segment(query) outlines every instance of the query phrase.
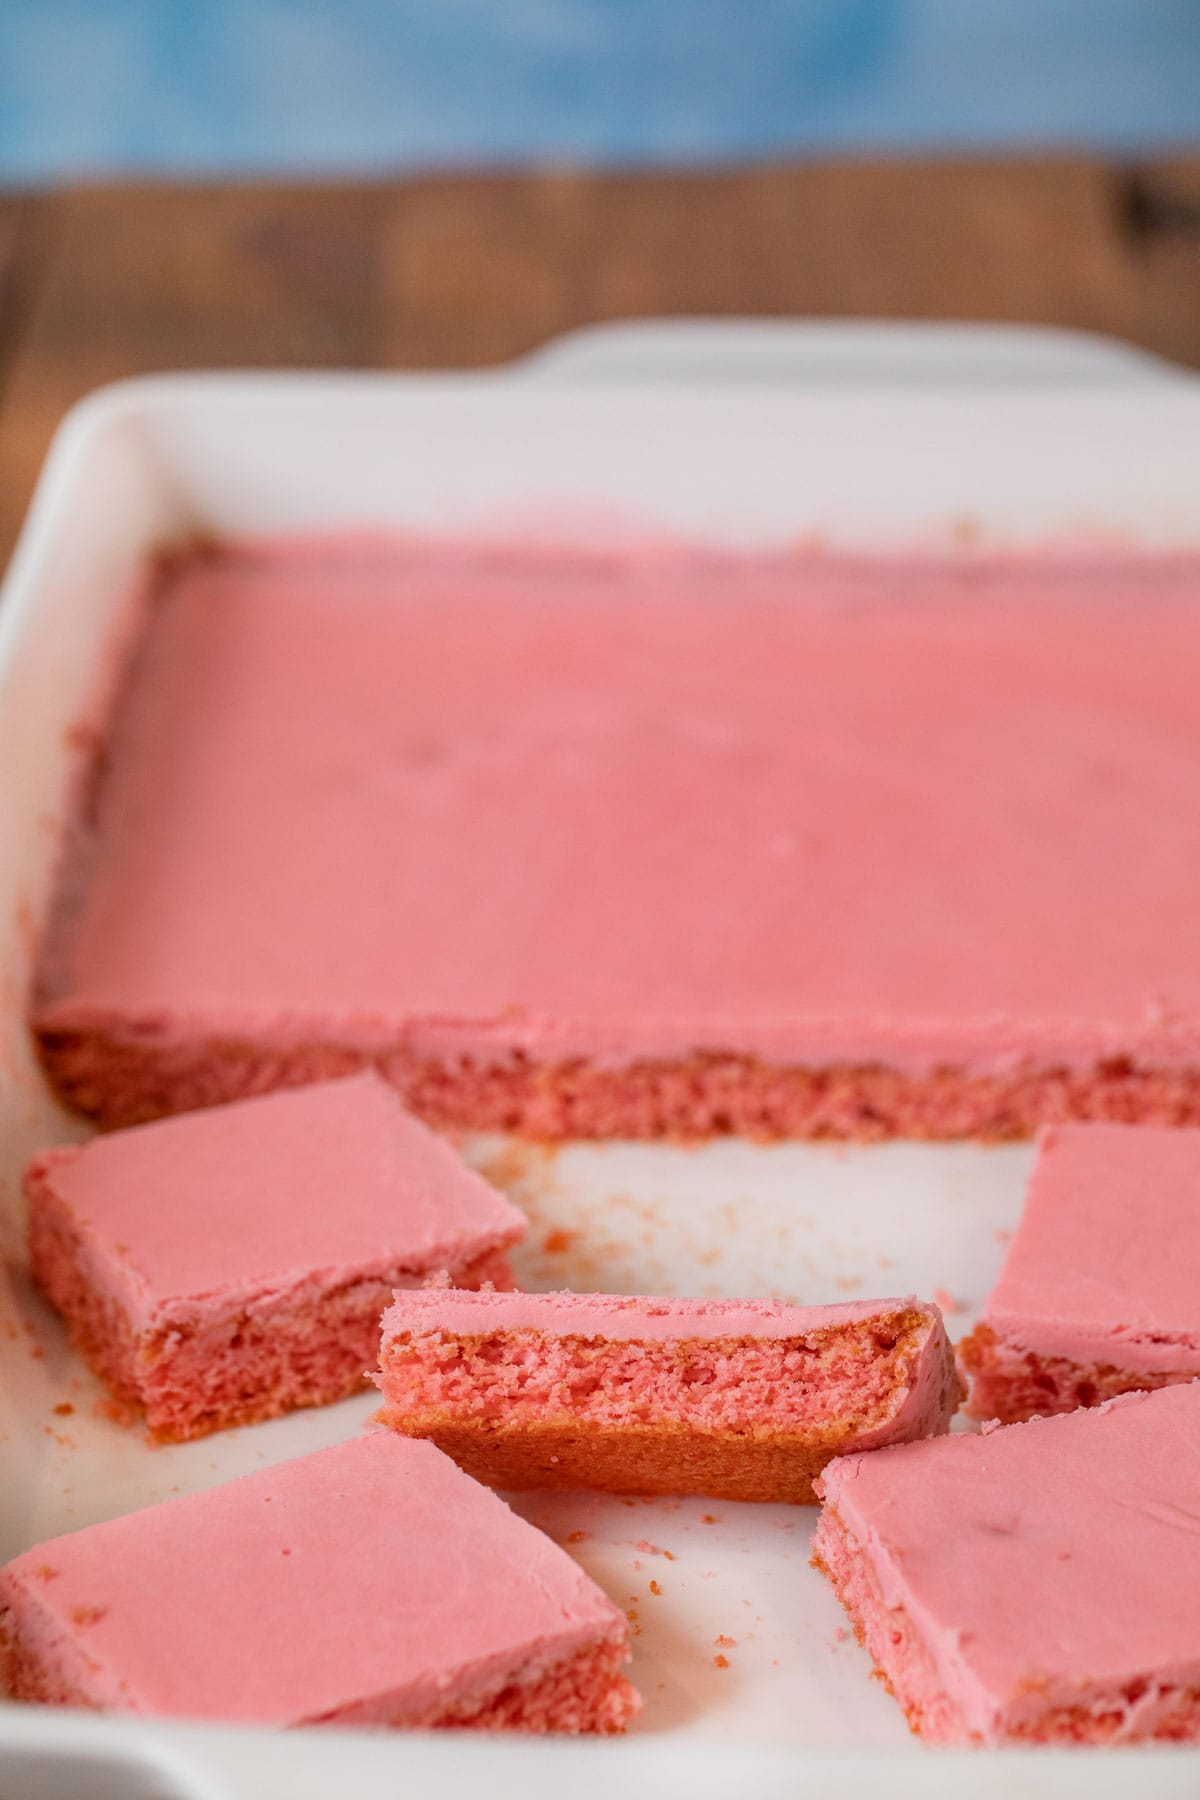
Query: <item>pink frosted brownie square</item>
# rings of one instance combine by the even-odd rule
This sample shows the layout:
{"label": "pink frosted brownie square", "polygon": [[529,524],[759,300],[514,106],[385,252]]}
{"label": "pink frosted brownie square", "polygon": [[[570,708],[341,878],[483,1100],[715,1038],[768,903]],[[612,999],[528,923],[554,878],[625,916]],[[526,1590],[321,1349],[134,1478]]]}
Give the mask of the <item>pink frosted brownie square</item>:
{"label": "pink frosted brownie square", "polygon": [[525,1218],[404,1108],[392,1089],[369,1074],[204,1111],[44,1152],[28,1168],[29,1244],[34,1280],[67,1319],[73,1341],[123,1402],[140,1407],[155,1438],[180,1439],[338,1398],[359,1388],[376,1359],[379,1317],[394,1290],[445,1271],[454,1282],[512,1284],[504,1250],[524,1232]]}
{"label": "pink frosted brownie square", "polygon": [[0,1569],[0,1678],[14,1698],[133,1713],[283,1725],[316,1723],[551,1732],[620,1731],[640,1702],[620,1670],[629,1657],[627,1620],[568,1555],[430,1445],[411,1443],[385,1432],[370,1433],[315,1454],[39,1545]]}
{"label": "pink frosted brownie square", "polygon": [[1010,1421],[1087,1406],[1132,1389],[1159,1387],[1200,1376],[1200,1290],[1196,1281],[1200,1248],[1200,1131],[1097,1124],[1051,1126],[1042,1137],[1022,1219],[976,1330],[959,1345],[960,1366],[969,1386],[968,1410],[976,1417]]}
{"label": "pink frosted brownie square", "polygon": [[864,1645],[918,1736],[944,1744],[1032,1742],[1110,1744],[1148,1739],[1200,1742],[1200,1534],[1196,1527],[1200,1474],[1200,1385],[1193,1383],[1152,1393],[1130,1393],[1095,1409],[836,1460],[818,1483],[824,1505],[814,1543],[814,1563],[829,1575]]}
{"label": "pink frosted brownie square", "polygon": [[803,1309],[768,1300],[733,1301],[552,1294],[425,1292],[398,1293],[383,1322],[380,1374],[384,1422],[406,1434],[430,1438],[475,1476],[509,1488],[574,1487],[638,1493],[695,1493],[742,1500],[808,1502],[814,1476],[834,1454],[945,1431],[960,1397],[953,1360],[938,1310],[909,1298]]}

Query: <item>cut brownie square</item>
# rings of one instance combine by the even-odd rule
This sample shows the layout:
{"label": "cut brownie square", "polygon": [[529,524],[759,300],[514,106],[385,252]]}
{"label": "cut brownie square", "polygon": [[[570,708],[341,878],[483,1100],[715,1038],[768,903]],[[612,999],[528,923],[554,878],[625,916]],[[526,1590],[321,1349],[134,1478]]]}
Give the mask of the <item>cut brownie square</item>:
{"label": "cut brownie square", "polygon": [[1131,1393],[1090,1410],[833,1461],[817,1484],[825,1504],[814,1541],[814,1563],[828,1574],[879,1672],[921,1738],[946,1744],[1027,1742],[1108,1744],[1153,1739],[1200,1742],[1200,1615],[1194,1600],[1200,1580],[1200,1383],[1152,1393]]}
{"label": "cut brownie square", "polygon": [[960,1396],[953,1360],[938,1310],[911,1299],[801,1308],[768,1301],[627,1298],[607,1295],[462,1293],[428,1291],[398,1294],[384,1319],[379,1384],[385,1399],[381,1420],[405,1434],[430,1438],[473,1474],[502,1487],[592,1488],[618,1492],[696,1494],[741,1500],[809,1502],[814,1475],[839,1452],[900,1441],[945,1430]]}
{"label": "cut brownie square", "polygon": [[445,1271],[453,1282],[512,1285],[505,1250],[524,1230],[524,1217],[405,1109],[389,1086],[370,1074],[204,1111],[45,1152],[26,1171],[33,1278],[67,1319],[73,1341],[123,1403],[141,1408],[156,1439],[181,1439],[336,1399],[361,1387],[377,1356],[379,1316],[395,1289]]}
{"label": "cut brownie square", "polygon": [[429,1445],[374,1432],[312,1455],[39,1545],[0,1569],[0,1676],[14,1698],[132,1713],[288,1725],[316,1723],[577,1733],[621,1731],[640,1701],[620,1670],[629,1657],[627,1620],[567,1554]]}
{"label": "cut brownie square", "polygon": [[1098,1403],[1119,1393],[1188,1381],[1200,1374],[1200,1293],[1196,1278],[1196,1250],[1200,1243],[1200,1131],[1098,1124],[1050,1127],[1043,1135],[1022,1219],[978,1327],[959,1346],[960,1367],[969,1388],[968,1411],[978,1418],[1009,1422]]}

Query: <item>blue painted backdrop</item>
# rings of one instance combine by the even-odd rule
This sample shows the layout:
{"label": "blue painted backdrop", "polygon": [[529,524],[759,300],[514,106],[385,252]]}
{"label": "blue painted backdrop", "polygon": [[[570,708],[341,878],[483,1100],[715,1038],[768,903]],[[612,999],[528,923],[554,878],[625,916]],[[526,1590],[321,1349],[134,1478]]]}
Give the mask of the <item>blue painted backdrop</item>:
{"label": "blue painted backdrop", "polygon": [[356,171],[532,160],[665,163],[810,153],[1075,143],[1119,151],[1200,138],[1200,0],[0,0],[0,180],[35,180],[106,170],[196,171]]}

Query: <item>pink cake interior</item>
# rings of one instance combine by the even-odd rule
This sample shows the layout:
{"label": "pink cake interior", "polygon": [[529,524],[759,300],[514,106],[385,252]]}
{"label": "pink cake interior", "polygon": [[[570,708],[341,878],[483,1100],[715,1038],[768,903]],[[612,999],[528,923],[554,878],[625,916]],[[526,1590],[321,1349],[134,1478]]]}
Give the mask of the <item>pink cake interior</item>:
{"label": "pink cake interior", "polygon": [[374,1432],[290,1463],[38,1546],[0,1571],[0,1657],[9,1687],[22,1698],[53,1699],[139,1714],[271,1723],[450,1725],[561,1731],[621,1729],[638,1703],[619,1669],[627,1654],[625,1617],[562,1551],[429,1445]]}
{"label": "pink cake interior", "polygon": [[38,1022],[53,1064],[79,1103],[110,1116],[187,1104],[376,1060],[429,1115],[555,1132],[713,1128],[934,1132],[1023,1129],[1048,1107],[1175,1121],[1200,1114],[1200,959],[1194,949],[1200,878],[1200,734],[1192,674],[1200,658],[1200,559],[1182,556],[889,558],[733,557],[686,551],[586,557],[454,545],[330,545],[238,551],[185,563],[160,599],[112,744],[95,830],[76,860],[43,970]]}
{"label": "pink cake interior", "polygon": [[398,1295],[384,1318],[380,1377],[388,1413],[527,1423],[564,1416],[595,1425],[682,1424],[705,1430],[746,1430],[765,1423],[781,1432],[828,1431],[840,1423],[855,1424],[860,1445],[945,1428],[957,1402],[939,1314],[911,1299],[801,1309],[769,1301],[732,1302],[580,1295],[466,1294],[428,1291]]}
{"label": "pink cake interior", "polygon": [[1130,1395],[1090,1411],[835,1460],[818,1482],[825,1503],[814,1545],[873,1657],[916,1730],[934,1742],[1121,1742],[1153,1737],[1194,1739],[1200,1730],[1200,1625],[1192,1598],[1200,1572],[1200,1536],[1194,1528],[1196,1492],[1200,1492],[1200,1383]]}
{"label": "pink cake interior", "polygon": [[1155,1389],[1193,1380],[1197,1373],[1191,1368],[1151,1373],[1112,1365],[1052,1356],[1007,1343],[996,1337],[989,1327],[982,1325],[957,1347],[958,1363],[968,1395],[965,1408],[973,1418],[1010,1423],[1094,1406],[1131,1391]]}

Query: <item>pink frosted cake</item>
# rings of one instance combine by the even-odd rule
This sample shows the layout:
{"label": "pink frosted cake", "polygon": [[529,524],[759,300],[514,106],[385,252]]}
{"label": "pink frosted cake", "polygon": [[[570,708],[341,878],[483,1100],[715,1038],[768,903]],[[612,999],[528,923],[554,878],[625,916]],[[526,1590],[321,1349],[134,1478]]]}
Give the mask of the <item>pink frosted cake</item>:
{"label": "pink frosted cake", "polygon": [[748,1501],[811,1502],[813,1478],[832,1456],[946,1431],[960,1390],[939,1312],[912,1299],[799,1308],[772,1301],[625,1298],[605,1295],[425,1292],[398,1293],[383,1322],[380,1374],[384,1422],[407,1435],[430,1438],[472,1474],[505,1488],[564,1487],[640,1493],[699,1494]]}
{"label": "pink frosted cake", "polygon": [[1061,1116],[1200,1124],[1200,706],[1200,556],[850,557],[809,553],[761,558],[681,551],[593,554],[445,545],[306,544],[198,556],[169,565],[81,818],[42,961],[34,1021],[48,1070],[71,1103],[111,1126],[375,1064],[429,1121],[556,1135],[704,1134],[1010,1136]]}
{"label": "pink frosted cake", "polygon": [[68,1320],[73,1341],[121,1399],[143,1409],[152,1435],[175,1440],[338,1398],[360,1387],[377,1356],[379,1318],[394,1289],[446,1271],[454,1282],[512,1284],[504,1250],[524,1231],[524,1217],[403,1108],[394,1091],[370,1073],[140,1127],[40,1155],[27,1170],[30,1254],[35,1281]]}
{"label": "pink frosted cake", "polygon": [[1132,1389],[1154,1388],[1200,1377],[1200,1304],[1196,1247],[1200,1238],[1200,1132],[1096,1124],[1050,1127],[1041,1141],[1024,1213],[977,1329],[958,1348],[959,1362],[969,1388],[968,1409],[975,1417],[1008,1422],[1085,1407]]}
{"label": "pink frosted cake", "polygon": [[14,1698],[133,1713],[276,1725],[323,1724],[575,1733],[621,1731],[640,1703],[621,1671],[628,1658],[626,1619],[569,1556],[431,1446],[373,1432],[312,1455],[39,1545],[0,1569],[0,1679]]}
{"label": "pink frosted cake", "polygon": [[829,1575],[861,1639],[918,1736],[941,1744],[1057,1743],[1110,1744],[1148,1739],[1200,1741],[1200,1534],[1196,1527],[1200,1474],[1200,1384],[1128,1395],[1091,1410],[834,1461],[817,1484],[825,1504],[815,1537],[814,1562]]}

